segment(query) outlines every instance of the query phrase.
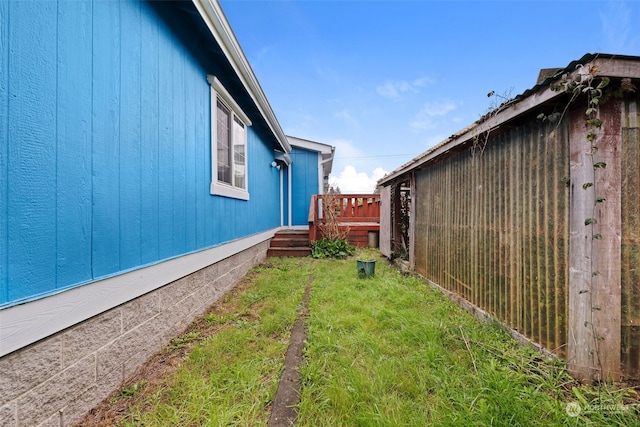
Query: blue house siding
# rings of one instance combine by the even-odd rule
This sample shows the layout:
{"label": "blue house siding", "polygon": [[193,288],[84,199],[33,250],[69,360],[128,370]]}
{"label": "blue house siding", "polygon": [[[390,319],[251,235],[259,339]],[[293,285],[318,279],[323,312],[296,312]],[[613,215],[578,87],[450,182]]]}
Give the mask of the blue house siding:
{"label": "blue house siding", "polygon": [[[290,155],[292,159],[292,218],[293,226],[308,225],[308,215],[310,202],[312,195],[319,193],[318,169],[319,165],[319,155],[317,151],[312,151],[294,146]],[[312,171],[315,173],[308,173]]]}
{"label": "blue house siding", "polygon": [[[213,55],[194,56],[187,41],[175,38],[157,8],[170,8],[135,1],[101,2],[80,1],[0,2],[0,141],[0,211],[7,213],[0,216],[0,306],[10,304],[197,251],[280,226],[279,174],[271,165],[274,144],[265,133],[264,120],[256,116],[257,109],[248,104],[246,93],[234,92],[235,87],[228,76],[228,64],[210,62]],[[211,166],[210,131],[210,89],[206,79],[207,73],[216,73],[257,125],[248,129],[248,177],[250,201],[210,196]],[[294,176],[294,181],[314,179],[316,183],[305,183],[318,191],[317,177]]]}
{"label": "blue house siding", "polygon": [[[281,186],[281,172],[271,166],[275,154],[285,159],[282,175],[285,179],[290,145],[216,0],[170,1],[0,0],[0,379],[0,425],[71,425],[124,381],[146,360],[233,286],[252,267],[266,257],[270,240],[281,224]],[[247,129],[247,176],[249,201],[211,195],[211,95],[208,74],[213,76],[253,124]],[[317,163],[305,172],[317,176]]]}
{"label": "blue house siding", "polygon": [[9,56],[8,39],[8,26],[3,24],[6,22],[8,13],[8,2],[0,2],[0,118],[0,301],[8,299],[7,277],[8,273],[8,170],[7,164],[8,156],[8,145],[2,141],[8,141],[8,103],[9,99],[8,88],[8,60]]}

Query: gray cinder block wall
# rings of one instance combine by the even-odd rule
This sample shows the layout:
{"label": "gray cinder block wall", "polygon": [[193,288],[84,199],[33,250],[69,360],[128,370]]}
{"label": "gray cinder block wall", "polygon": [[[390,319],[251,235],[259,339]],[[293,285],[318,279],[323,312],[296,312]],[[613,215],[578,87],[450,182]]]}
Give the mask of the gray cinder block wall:
{"label": "gray cinder block wall", "polygon": [[184,329],[246,274],[249,269],[266,258],[269,242],[267,241],[216,263],[129,302],[101,314],[22,349],[16,351],[0,359],[0,427],[69,426],[76,422],[88,411],[112,393],[150,357]]}

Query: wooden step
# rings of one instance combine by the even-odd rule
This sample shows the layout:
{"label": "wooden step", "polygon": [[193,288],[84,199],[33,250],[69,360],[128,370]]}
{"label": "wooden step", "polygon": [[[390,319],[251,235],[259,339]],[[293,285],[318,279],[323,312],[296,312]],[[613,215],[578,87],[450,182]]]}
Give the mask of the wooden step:
{"label": "wooden step", "polygon": [[267,252],[267,257],[306,257],[311,255],[311,247],[278,247],[276,248],[269,248]]}
{"label": "wooden step", "polygon": [[271,241],[270,247],[274,248],[275,247],[309,247],[310,243],[308,237],[307,239],[301,238],[282,238],[274,237]]}
{"label": "wooden step", "polygon": [[267,256],[272,257],[282,256],[285,257],[305,257],[311,255],[311,250],[308,230],[281,230],[275,234],[274,238],[271,239],[270,247],[267,252]]}

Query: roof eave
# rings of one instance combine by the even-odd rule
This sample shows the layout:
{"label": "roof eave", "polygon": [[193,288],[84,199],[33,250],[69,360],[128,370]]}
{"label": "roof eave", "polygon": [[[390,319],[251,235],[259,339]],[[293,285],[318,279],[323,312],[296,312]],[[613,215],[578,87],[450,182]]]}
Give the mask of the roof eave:
{"label": "roof eave", "polygon": [[[502,124],[519,116],[555,98],[565,95],[565,92],[550,90],[550,83],[559,79],[565,73],[571,79],[585,69],[590,69],[594,66],[598,67],[598,75],[613,78],[637,78],[638,57],[619,56],[604,54],[587,54],[578,61],[574,61],[552,78],[548,78],[541,84],[533,87],[496,110],[495,114],[491,114],[470,126],[451,136],[432,148],[400,167],[378,181],[378,185],[385,185],[397,179],[411,170],[417,169],[426,163],[450,151],[456,147],[478,136],[496,129]],[[581,70],[578,65],[589,65]]]}
{"label": "roof eave", "polygon": [[214,0],[191,0],[230,63],[243,85],[251,97],[270,128],[283,151],[290,152],[291,148],[283,131],[263,91],[226,18],[219,3]]}
{"label": "roof eave", "polygon": [[323,170],[323,176],[327,176],[331,173],[335,152],[335,147],[330,145],[296,137],[291,136],[287,136],[289,144],[293,147],[298,147],[312,151],[318,152],[321,156],[321,162]]}

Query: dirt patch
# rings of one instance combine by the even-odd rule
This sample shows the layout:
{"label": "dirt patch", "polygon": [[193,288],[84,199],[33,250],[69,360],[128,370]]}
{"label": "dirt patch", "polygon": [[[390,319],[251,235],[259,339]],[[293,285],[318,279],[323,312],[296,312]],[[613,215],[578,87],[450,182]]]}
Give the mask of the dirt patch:
{"label": "dirt patch", "polygon": [[298,404],[300,397],[300,374],[298,369],[303,359],[303,348],[307,337],[306,324],[306,320],[308,316],[308,307],[313,279],[312,275],[307,282],[300,310],[291,332],[290,342],[285,359],[285,367],[280,379],[277,392],[272,407],[268,427],[281,427],[294,425],[297,417],[297,413],[294,407]]}

